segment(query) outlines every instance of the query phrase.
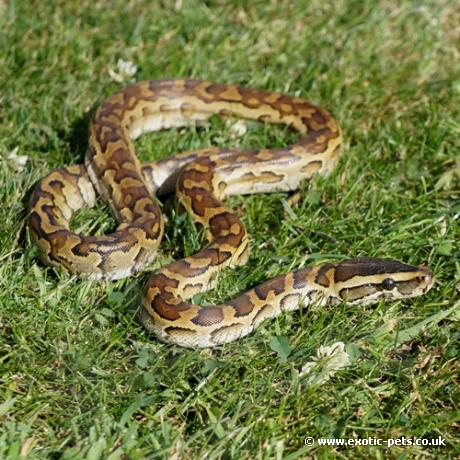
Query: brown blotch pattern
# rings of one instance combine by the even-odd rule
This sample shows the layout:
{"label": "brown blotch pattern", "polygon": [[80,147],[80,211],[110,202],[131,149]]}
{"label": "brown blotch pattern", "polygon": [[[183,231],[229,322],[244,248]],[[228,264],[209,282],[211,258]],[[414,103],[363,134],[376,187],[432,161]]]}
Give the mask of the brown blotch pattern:
{"label": "brown blotch pattern", "polygon": [[224,317],[223,310],[218,307],[209,307],[205,308],[201,308],[198,312],[197,316],[190,321],[196,325],[204,327],[209,327],[218,324],[223,321]]}
{"label": "brown blotch pattern", "polygon": [[259,299],[266,300],[270,292],[273,292],[275,296],[277,296],[282,293],[285,289],[285,276],[280,276],[265,282],[254,288],[254,290]]}
{"label": "brown blotch pattern", "polygon": [[244,294],[228,302],[228,304],[234,307],[235,313],[235,317],[243,317],[248,315],[253,312],[254,306],[249,295],[248,294]]}
{"label": "brown blotch pattern", "polygon": [[301,289],[305,287],[307,285],[308,281],[308,275],[311,271],[311,268],[307,268],[303,269],[300,269],[293,272],[293,287],[296,289]]}
{"label": "brown blotch pattern", "polygon": [[330,285],[330,280],[328,276],[327,277],[327,272],[328,272],[335,267],[333,264],[324,264],[318,271],[317,275],[315,279],[315,282],[324,287],[329,287]]}

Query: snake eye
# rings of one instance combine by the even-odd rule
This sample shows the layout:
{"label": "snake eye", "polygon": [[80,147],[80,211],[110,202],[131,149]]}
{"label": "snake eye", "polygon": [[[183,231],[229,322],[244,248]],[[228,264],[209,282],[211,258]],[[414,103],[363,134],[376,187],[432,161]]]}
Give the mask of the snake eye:
{"label": "snake eye", "polygon": [[391,278],[387,278],[382,281],[381,285],[383,289],[383,290],[387,290],[389,291],[393,290],[396,286],[396,282],[392,279]]}

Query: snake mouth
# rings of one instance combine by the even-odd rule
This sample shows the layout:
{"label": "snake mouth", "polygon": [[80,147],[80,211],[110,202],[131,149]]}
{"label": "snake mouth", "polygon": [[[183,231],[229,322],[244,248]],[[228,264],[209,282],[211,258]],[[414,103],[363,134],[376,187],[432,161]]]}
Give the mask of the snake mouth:
{"label": "snake mouth", "polygon": [[436,281],[436,279],[432,273],[431,271],[426,269],[426,273],[423,277],[422,284],[422,292],[425,293],[429,291],[432,288]]}
{"label": "snake mouth", "polygon": [[426,268],[421,268],[419,273],[415,277],[410,280],[404,281],[399,282],[397,286],[397,290],[401,297],[412,297],[419,296],[426,293],[434,286],[435,278],[430,270]]}

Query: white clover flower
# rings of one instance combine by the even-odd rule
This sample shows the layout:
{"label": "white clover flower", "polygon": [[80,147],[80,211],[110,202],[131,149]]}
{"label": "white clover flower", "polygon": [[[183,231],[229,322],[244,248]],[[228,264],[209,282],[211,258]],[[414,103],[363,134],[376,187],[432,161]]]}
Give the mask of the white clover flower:
{"label": "white clover flower", "polygon": [[108,72],[110,76],[115,82],[120,83],[128,80],[135,75],[138,69],[134,63],[130,61],[126,61],[122,59],[118,59],[116,67],[116,70],[110,69],[109,68]]}
{"label": "white clover flower", "polygon": [[305,382],[310,385],[318,384],[322,384],[335,374],[337,370],[347,366],[349,364],[350,360],[349,356],[345,350],[345,346],[343,342],[337,342],[329,346],[320,346],[317,351],[316,356],[313,360],[306,363],[302,368],[299,374],[299,377],[305,377]]}
{"label": "white clover flower", "polygon": [[25,166],[29,159],[29,157],[25,155],[17,155],[18,150],[19,152],[19,148],[17,145],[10,153],[7,157],[7,159],[11,161],[15,170],[19,172],[23,170]]}
{"label": "white clover flower", "polygon": [[231,122],[233,121],[229,120],[231,124],[230,129],[230,137],[231,139],[235,139],[243,136],[247,131],[247,125],[245,121],[243,120],[238,120],[235,122]]}

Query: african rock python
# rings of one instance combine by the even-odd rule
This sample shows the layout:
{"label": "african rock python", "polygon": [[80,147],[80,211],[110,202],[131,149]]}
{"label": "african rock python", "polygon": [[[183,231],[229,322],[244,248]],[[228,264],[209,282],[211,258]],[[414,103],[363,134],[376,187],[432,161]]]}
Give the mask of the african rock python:
{"label": "african rock python", "polygon": [[[225,267],[233,267],[245,263],[248,251],[247,235],[244,226],[234,213],[219,201],[228,195],[293,190],[315,173],[326,174],[334,167],[339,155],[341,136],[337,122],[328,112],[299,98],[266,91],[193,80],[161,80],[137,83],[108,98],[98,109],[90,127],[89,147],[84,165],[72,166],[52,172],[37,185],[31,200],[29,222],[32,236],[49,263],[65,266],[70,271],[95,278],[118,279],[140,270],[153,259],[163,235],[164,222],[154,194],[169,192],[175,188],[179,200],[196,222],[204,226],[209,244],[197,254],[169,264],[150,277],[146,285],[141,313],[142,323],[162,340],[188,347],[209,347],[231,341],[248,334],[265,319],[310,303],[333,304],[345,300],[350,303],[368,303],[384,297],[397,298],[417,296],[429,290],[434,280],[429,269],[386,259],[360,258],[298,270],[266,282],[222,305],[202,307],[186,302],[189,298],[212,287],[216,274]],[[229,115],[272,123],[288,124],[303,136],[294,144],[284,148],[260,149],[208,148],[141,165],[135,154],[132,140],[145,132],[180,126],[205,120],[214,114]],[[73,213],[85,205],[94,205],[95,189],[104,197],[120,224],[114,233],[100,237],[79,235],[68,228]]]}

